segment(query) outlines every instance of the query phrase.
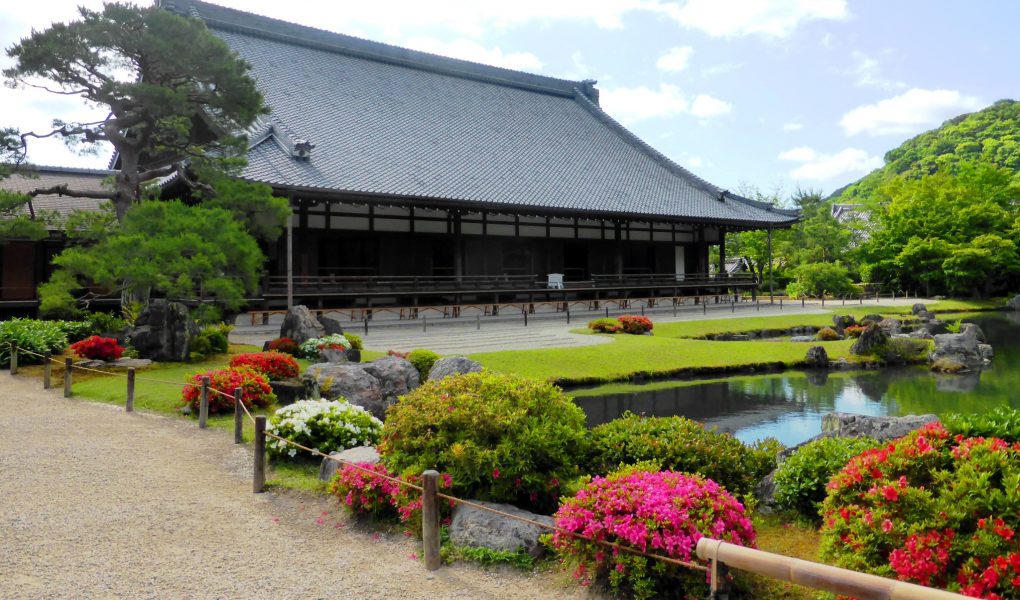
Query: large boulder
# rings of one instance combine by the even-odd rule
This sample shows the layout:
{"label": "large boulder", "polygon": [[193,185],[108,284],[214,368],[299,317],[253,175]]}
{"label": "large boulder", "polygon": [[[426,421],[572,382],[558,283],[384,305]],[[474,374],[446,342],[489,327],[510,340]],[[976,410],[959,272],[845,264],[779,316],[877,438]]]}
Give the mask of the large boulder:
{"label": "large boulder", "polygon": [[1011,299],[1007,303],[1007,308],[1011,309],[1015,311],[1020,311],[1020,295],[1016,295]]}
{"label": "large boulder", "polygon": [[[539,556],[543,550],[538,537],[547,531],[543,528],[467,505],[457,504],[453,509],[452,521],[449,529],[451,542],[459,546],[480,547],[509,552],[516,552],[522,549],[532,556]],[[534,514],[510,505],[476,501],[472,501],[480,505],[551,526],[554,520],[548,516]]]}
{"label": "large boulder", "polygon": [[397,398],[418,387],[420,381],[417,371],[410,362],[394,357],[385,357],[369,363],[322,363],[311,365],[301,377],[308,394],[313,397],[317,395],[328,399],[345,398],[348,402],[363,407],[379,419],[383,419],[387,408],[396,402]]}
{"label": "large boulder", "polygon": [[482,368],[481,364],[465,357],[457,356],[440,359],[434,363],[427,377],[429,381],[436,380],[440,380],[453,375],[481,372]]}
{"label": "large boulder", "polygon": [[982,329],[976,323],[963,323],[960,329],[960,333],[965,333],[972,334],[975,336],[979,343],[983,344],[987,342],[986,337]]}
{"label": "large boulder", "polygon": [[979,332],[983,338],[980,328],[972,324],[964,324],[959,334],[950,333],[934,335],[935,347],[928,357],[934,370],[953,373],[981,367],[989,363],[990,347],[984,350],[980,348]]}
{"label": "large boulder", "polygon": [[856,355],[869,355],[874,354],[877,350],[888,342],[889,337],[887,333],[879,327],[877,323],[873,321],[864,331],[855,343],[850,347],[850,353]]}
{"label": "large boulder", "polygon": [[834,315],[833,317],[834,329],[841,335],[843,335],[844,330],[848,327],[856,325],[856,319],[851,315]]}
{"label": "large boulder", "polygon": [[813,367],[828,367],[829,363],[829,358],[825,349],[823,346],[812,346],[807,352],[805,359],[806,366]]}
{"label": "large boulder", "polygon": [[915,303],[911,308],[912,314],[917,315],[922,312],[927,311],[926,305],[922,303]]}
{"label": "large boulder", "polygon": [[885,318],[878,323],[879,327],[888,334],[893,335],[901,333],[901,322],[894,318]]}
{"label": "large boulder", "polygon": [[[337,452],[331,452],[330,456],[346,462],[376,464],[380,461],[380,456],[377,450],[371,446],[359,446],[361,447],[352,448]],[[328,482],[332,480],[342,463],[328,458],[323,458],[320,465],[319,478],[322,481]]]}
{"label": "large boulder", "polygon": [[948,326],[945,322],[937,319],[931,319],[923,322],[922,329],[927,332],[931,336],[950,333]]}
{"label": "large boulder", "polygon": [[319,316],[317,320],[323,327],[326,335],[332,335],[334,334],[343,335],[344,331],[339,320],[334,318],[323,316]]}
{"label": "large boulder", "polygon": [[141,313],[128,333],[132,346],[138,351],[139,357],[159,361],[167,361],[182,362],[188,359],[190,351],[190,340],[199,333],[199,328],[191,318],[187,307],[180,303],[160,299],[152,301]]}
{"label": "large boulder", "polygon": [[319,361],[327,363],[344,363],[349,362],[346,350],[330,348],[324,348],[318,351]]}
{"label": "large boulder", "polygon": [[323,337],[325,333],[325,328],[307,307],[303,305],[297,305],[288,310],[281,326],[279,338],[289,338],[300,344],[310,339]]}
{"label": "large boulder", "polygon": [[277,380],[269,381],[269,384],[277,398],[277,404],[281,406],[290,405],[304,398],[306,393],[305,387],[301,381],[297,379],[287,379],[285,380]]}
{"label": "large boulder", "polygon": [[859,437],[864,436],[873,438],[879,441],[885,441],[901,437],[924,425],[938,420],[935,414],[917,415],[909,415],[900,417],[884,416],[872,416],[850,413],[833,412],[822,416],[822,435],[826,437]]}
{"label": "large boulder", "polygon": [[922,310],[915,315],[922,321],[931,321],[937,319],[935,313],[927,310]]}

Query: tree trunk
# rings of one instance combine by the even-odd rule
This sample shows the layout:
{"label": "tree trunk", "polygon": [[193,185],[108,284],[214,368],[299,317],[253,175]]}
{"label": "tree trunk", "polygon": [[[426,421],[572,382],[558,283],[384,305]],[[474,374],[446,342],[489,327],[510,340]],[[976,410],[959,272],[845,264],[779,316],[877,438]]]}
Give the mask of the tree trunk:
{"label": "tree trunk", "polygon": [[120,158],[121,169],[115,179],[115,186],[116,196],[113,201],[118,222],[122,223],[132,204],[137,200],[139,193],[139,182],[138,171],[139,155],[133,150],[121,151]]}

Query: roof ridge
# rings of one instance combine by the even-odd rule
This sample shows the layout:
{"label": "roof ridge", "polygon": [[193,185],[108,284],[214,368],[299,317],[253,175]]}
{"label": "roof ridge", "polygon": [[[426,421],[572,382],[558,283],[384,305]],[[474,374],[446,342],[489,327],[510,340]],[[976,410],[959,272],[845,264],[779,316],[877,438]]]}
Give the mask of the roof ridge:
{"label": "roof ridge", "polygon": [[[349,55],[361,58],[450,75],[568,97],[572,96],[577,88],[585,83],[480,63],[402,47],[281,20],[198,0],[157,0],[157,6],[184,16],[200,18],[210,26],[302,46]],[[235,16],[233,21],[220,18],[216,14]],[[310,37],[298,37],[298,32],[312,35]],[[251,22],[247,24],[239,21],[245,19]]]}
{"label": "roof ridge", "polygon": [[60,166],[52,165],[40,165],[32,163],[27,165],[26,171],[17,171],[13,174],[27,172],[40,173],[38,172],[52,173],[59,173],[88,175],[115,175],[119,172],[116,170],[79,167]]}

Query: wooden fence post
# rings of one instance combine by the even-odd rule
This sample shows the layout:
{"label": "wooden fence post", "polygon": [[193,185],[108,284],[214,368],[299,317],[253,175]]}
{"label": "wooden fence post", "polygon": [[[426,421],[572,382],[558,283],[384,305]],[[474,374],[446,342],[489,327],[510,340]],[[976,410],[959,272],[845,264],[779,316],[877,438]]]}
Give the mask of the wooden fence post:
{"label": "wooden fence post", "polygon": [[422,519],[422,528],[425,568],[430,571],[437,570],[440,566],[440,530],[437,491],[439,474],[436,470],[425,470],[423,474]]}
{"label": "wooden fence post", "polygon": [[209,394],[210,376],[203,376],[201,380],[200,405],[199,410],[199,427],[203,429],[207,428]]}
{"label": "wooden fence post", "polygon": [[234,440],[235,444],[239,444],[243,442],[243,433],[242,406],[243,390],[240,386],[234,389]]}
{"label": "wooden fence post", "polygon": [[710,592],[710,598],[713,600],[729,600],[730,582],[727,576],[728,572],[728,568],[716,558],[711,561]]}
{"label": "wooden fence post", "polygon": [[47,351],[44,355],[43,389],[51,389],[52,365],[51,354]]}
{"label": "wooden fence post", "polygon": [[127,394],[125,408],[126,412],[133,412],[134,408],[135,386],[135,367],[129,367],[127,373]]}
{"label": "wooden fence post", "polygon": [[10,347],[10,375],[16,375],[18,371],[18,346],[17,342],[11,342]]}
{"label": "wooden fence post", "polygon": [[64,377],[64,397],[69,399],[72,395],[72,379],[73,363],[71,358],[67,357],[64,364],[65,368]]}
{"label": "wooden fence post", "polygon": [[253,489],[254,493],[262,493],[265,489],[265,450],[266,438],[265,434],[266,424],[266,417],[258,414],[255,418],[254,457],[254,466]]}

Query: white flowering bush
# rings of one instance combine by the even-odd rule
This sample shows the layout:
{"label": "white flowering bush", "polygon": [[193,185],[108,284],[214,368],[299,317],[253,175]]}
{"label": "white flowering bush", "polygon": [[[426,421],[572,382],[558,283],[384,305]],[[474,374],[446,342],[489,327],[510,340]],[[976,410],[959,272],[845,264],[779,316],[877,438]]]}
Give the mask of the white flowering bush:
{"label": "white flowering bush", "polygon": [[[366,445],[374,445],[378,442],[383,423],[362,407],[351,404],[341,398],[336,400],[303,400],[279,409],[271,418],[267,428],[272,433],[286,439],[327,454],[331,452]],[[305,452],[274,438],[267,438],[267,449],[272,457],[294,457]]]}
{"label": "white flowering bush", "polygon": [[318,338],[313,338],[309,339],[300,345],[300,357],[308,359],[318,359],[320,349],[333,349],[345,351],[349,350],[352,346],[349,340],[341,334],[333,334]]}

